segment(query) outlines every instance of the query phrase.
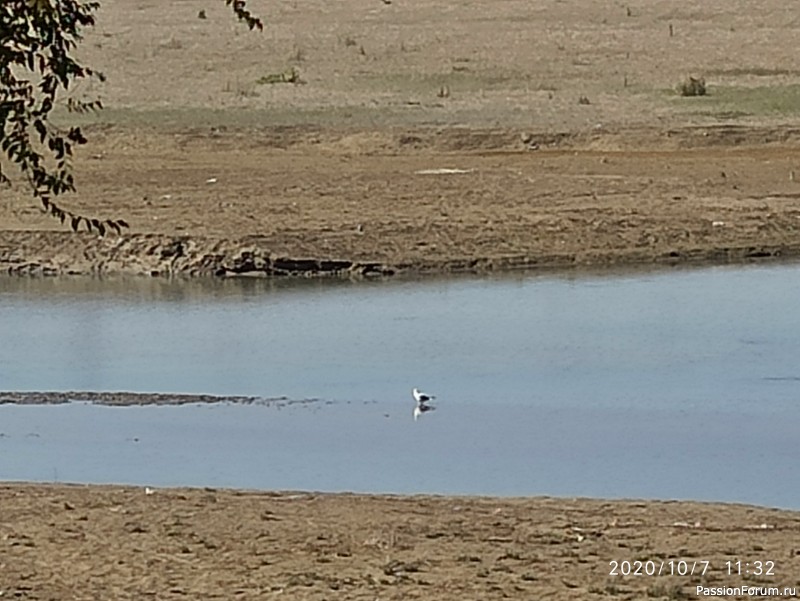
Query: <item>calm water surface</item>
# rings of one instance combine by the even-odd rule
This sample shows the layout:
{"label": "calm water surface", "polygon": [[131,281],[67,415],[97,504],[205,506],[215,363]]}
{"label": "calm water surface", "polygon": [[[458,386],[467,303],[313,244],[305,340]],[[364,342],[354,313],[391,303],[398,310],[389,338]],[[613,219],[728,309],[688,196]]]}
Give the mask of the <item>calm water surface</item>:
{"label": "calm water surface", "polygon": [[[55,407],[0,406],[0,479],[51,480],[397,492],[532,494],[715,499],[800,508],[800,484],[794,444],[800,419],[800,311],[796,310],[800,268],[791,265],[594,276],[548,276],[369,283],[192,282],[0,279],[0,390],[115,390],[256,395],[323,399],[319,404],[278,408],[269,405],[111,408],[79,404]],[[413,423],[410,390],[415,384],[438,395],[438,410]]]}

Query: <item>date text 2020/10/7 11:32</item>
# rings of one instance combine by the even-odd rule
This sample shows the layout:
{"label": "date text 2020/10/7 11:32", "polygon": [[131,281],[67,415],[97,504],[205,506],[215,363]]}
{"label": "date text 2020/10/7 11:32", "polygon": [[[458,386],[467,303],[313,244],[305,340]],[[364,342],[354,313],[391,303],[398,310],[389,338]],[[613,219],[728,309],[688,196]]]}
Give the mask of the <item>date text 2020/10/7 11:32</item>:
{"label": "date text 2020/10/7 11:32", "polygon": [[[710,560],[612,560],[608,562],[610,567],[609,576],[656,576],[663,575],[682,576],[703,575],[715,569]],[[722,564],[721,568],[724,573],[730,576],[734,575],[775,576],[775,562],[771,560],[756,560],[750,561],[734,560],[727,560]]]}

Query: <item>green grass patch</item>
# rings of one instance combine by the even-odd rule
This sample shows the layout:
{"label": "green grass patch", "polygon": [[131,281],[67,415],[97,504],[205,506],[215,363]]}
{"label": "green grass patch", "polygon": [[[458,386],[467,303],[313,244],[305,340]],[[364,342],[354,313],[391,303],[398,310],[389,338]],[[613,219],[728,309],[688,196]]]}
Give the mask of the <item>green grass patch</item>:
{"label": "green grass patch", "polygon": [[800,115],[800,84],[777,86],[744,87],[736,86],[717,86],[709,84],[706,96],[688,98],[679,96],[673,89],[667,92],[671,102],[675,107],[699,114],[715,115],[720,114],[758,116],[795,116]]}
{"label": "green grass patch", "polygon": [[336,107],[313,109],[300,109],[287,106],[279,106],[272,108],[179,108],[136,109],[130,108],[107,108],[95,114],[78,115],[61,109],[54,111],[53,118],[55,124],[63,127],[74,126],[111,125],[127,127],[149,127],[168,130],[176,130],[210,127],[253,128],[279,126],[357,124],[374,120],[377,110],[365,107]]}
{"label": "green grass patch", "polygon": [[502,69],[492,70],[488,69],[474,70],[459,65],[459,69],[437,74],[423,73],[386,73],[361,75],[354,84],[365,90],[398,93],[427,94],[435,94],[442,86],[446,86],[453,94],[460,93],[465,94],[478,93],[482,90],[547,90],[552,88],[532,78],[527,74]]}
{"label": "green grass patch", "polygon": [[64,110],[54,111],[53,118],[55,124],[62,127],[75,126],[89,127],[96,126],[144,127],[170,131],[176,131],[199,128],[224,127],[236,129],[256,129],[263,127],[323,126],[336,128],[347,127],[422,126],[435,126],[465,123],[485,123],[485,116],[481,110],[447,113],[421,109],[417,106],[382,107],[354,106],[337,106],[314,108],[298,108],[280,105],[268,108],[195,108],[119,109],[107,108],[94,115],[83,115],[71,114]]}
{"label": "green grass patch", "polygon": [[795,70],[775,68],[755,67],[738,67],[740,68],[720,69],[714,69],[705,71],[706,75],[724,77],[748,77],[746,76],[759,77],[800,76],[800,70]]}

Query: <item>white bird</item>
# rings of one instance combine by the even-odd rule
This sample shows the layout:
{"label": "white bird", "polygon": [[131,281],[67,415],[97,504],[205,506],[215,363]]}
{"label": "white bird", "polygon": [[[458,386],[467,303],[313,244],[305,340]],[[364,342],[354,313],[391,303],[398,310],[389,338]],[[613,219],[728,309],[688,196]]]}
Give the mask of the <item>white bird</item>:
{"label": "white bird", "polygon": [[426,403],[433,399],[437,397],[422,392],[415,387],[412,391],[413,396],[418,405]]}
{"label": "white bird", "polygon": [[412,394],[416,402],[416,406],[414,410],[413,415],[415,421],[424,413],[430,411],[435,410],[435,407],[428,405],[428,402],[435,398],[434,396],[421,392],[418,388],[413,388]]}

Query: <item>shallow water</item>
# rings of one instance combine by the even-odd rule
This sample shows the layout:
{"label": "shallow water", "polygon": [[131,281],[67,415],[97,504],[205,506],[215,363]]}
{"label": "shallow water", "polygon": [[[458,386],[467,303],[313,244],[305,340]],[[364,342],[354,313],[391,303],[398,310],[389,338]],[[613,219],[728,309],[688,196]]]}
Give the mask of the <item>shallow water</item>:
{"label": "shallow water", "polygon": [[441,408],[415,424],[409,413],[383,403],[345,403],[332,405],[276,407],[227,404],[115,408],[87,404],[0,407],[4,432],[0,442],[0,479],[11,480],[122,482],[154,486],[197,485],[271,489],[419,493],[677,498],[739,501],[798,508],[795,449],[792,436],[797,423],[752,415],[744,422],[736,416],[651,410],[588,409],[580,412],[511,405],[489,413],[475,403]]}
{"label": "shallow water", "polygon": [[[593,276],[550,276],[367,283],[186,282],[0,279],[0,390],[120,390],[312,397],[331,402],[278,409],[269,405],[111,408],[81,405],[50,407],[0,406],[0,478],[334,490],[714,499],[800,508],[800,485],[793,444],[800,416],[800,313],[795,309],[800,270],[793,265]],[[414,384],[438,394],[438,410],[414,423],[409,391]]]}

